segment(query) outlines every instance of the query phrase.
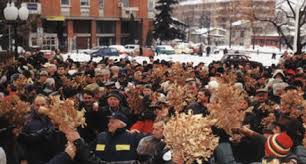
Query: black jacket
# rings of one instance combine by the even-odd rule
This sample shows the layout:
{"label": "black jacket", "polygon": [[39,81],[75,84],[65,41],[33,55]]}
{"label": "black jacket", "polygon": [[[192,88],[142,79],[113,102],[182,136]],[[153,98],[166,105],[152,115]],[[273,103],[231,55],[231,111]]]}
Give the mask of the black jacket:
{"label": "black jacket", "polygon": [[44,116],[40,115],[33,111],[30,116],[28,121],[18,139],[19,143],[24,147],[25,151],[25,155],[30,164],[42,164],[47,162],[55,155],[64,150],[64,146],[66,142],[65,136],[61,133],[56,130],[53,126],[49,119]]}
{"label": "black jacket", "polygon": [[57,155],[53,158],[47,163],[45,164],[72,164],[73,162],[67,153],[63,152],[64,153],[61,153]]}
{"label": "black jacket", "polygon": [[116,134],[111,134],[107,132],[103,132],[98,135],[95,146],[95,152],[96,156],[100,158],[101,160],[109,162],[128,161],[133,161],[137,160],[137,151],[138,144],[143,135],[136,134],[132,134],[128,132],[127,132],[125,128],[121,129],[119,129],[114,133]]}

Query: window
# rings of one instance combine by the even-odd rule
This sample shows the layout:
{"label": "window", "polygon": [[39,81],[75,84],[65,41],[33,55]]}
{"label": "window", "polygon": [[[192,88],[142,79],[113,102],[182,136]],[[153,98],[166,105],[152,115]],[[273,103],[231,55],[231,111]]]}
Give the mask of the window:
{"label": "window", "polygon": [[100,8],[104,8],[104,0],[99,0],[99,6]]}
{"label": "window", "polygon": [[241,31],[240,33],[240,37],[242,37],[243,39],[244,35],[244,31]]}
{"label": "window", "polygon": [[154,10],[154,1],[153,0],[149,0],[148,3],[148,10],[149,12],[153,12]]}
{"label": "window", "polygon": [[89,6],[90,4],[89,5],[89,0],[82,0],[80,2],[82,7],[83,6]]}
{"label": "window", "polygon": [[70,5],[70,0],[61,0],[61,5]]}
{"label": "window", "polygon": [[125,7],[129,7],[129,0],[122,0],[123,6]]}

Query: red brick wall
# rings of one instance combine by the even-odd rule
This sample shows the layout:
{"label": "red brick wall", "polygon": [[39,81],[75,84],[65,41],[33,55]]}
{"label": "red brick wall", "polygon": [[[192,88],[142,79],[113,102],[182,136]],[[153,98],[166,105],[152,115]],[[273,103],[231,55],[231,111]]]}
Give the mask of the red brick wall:
{"label": "red brick wall", "polygon": [[119,17],[120,13],[121,13],[119,9],[121,9],[118,6],[118,1],[116,0],[105,0],[104,3],[104,16],[107,17]]}
{"label": "red brick wall", "polygon": [[91,45],[92,47],[96,47],[97,39],[96,34],[96,30],[97,32],[96,28],[97,24],[96,26],[96,22],[97,21],[93,20],[91,22]]}
{"label": "red brick wall", "polygon": [[115,42],[116,44],[120,44],[121,40],[121,22],[120,21],[116,21],[116,23],[115,27],[116,25],[115,30]]}
{"label": "red brick wall", "polygon": [[148,2],[148,0],[132,0],[128,1],[130,2],[130,7],[138,7],[139,11],[138,9],[137,16],[139,18],[143,18],[147,17],[148,10],[147,6]]}
{"label": "red brick wall", "polygon": [[74,34],[74,30],[73,21],[71,20],[67,20],[67,30],[68,38],[73,38]]}
{"label": "red brick wall", "polygon": [[143,31],[142,36],[143,38],[142,43],[143,41],[143,45],[145,45],[146,39],[148,33],[151,28],[152,22],[151,24],[152,20],[146,19],[144,19],[143,22],[143,27],[142,25]]}
{"label": "red brick wall", "polygon": [[61,14],[60,3],[61,3],[60,0],[41,0],[42,8],[42,16],[59,16]]}
{"label": "red brick wall", "polygon": [[72,0],[70,1],[71,3],[71,16],[80,16],[80,0]]}
{"label": "red brick wall", "polygon": [[99,0],[91,0],[90,3],[90,16],[99,16]]}

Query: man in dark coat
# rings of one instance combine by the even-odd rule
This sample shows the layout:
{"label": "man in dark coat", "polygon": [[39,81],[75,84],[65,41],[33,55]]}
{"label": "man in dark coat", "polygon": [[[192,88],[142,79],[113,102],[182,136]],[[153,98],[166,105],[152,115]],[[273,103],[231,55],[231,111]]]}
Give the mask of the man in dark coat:
{"label": "man in dark coat", "polygon": [[98,108],[94,108],[95,99],[94,98],[94,93],[91,91],[84,91],[83,96],[83,100],[80,104],[79,108],[81,109],[85,109],[86,113],[85,114],[86,122],[87,126],[83,128],[79,128],[80,135],[84,138],[86,142],[90,142],[96,138],[97,134],[105,130],[105,117],[103,116],[103,112],[97,107]]}
{"label": "man in dark coat", "polygon": [[166,144],[163,140],[164,137],[163,134],[165,124],[164,121],[156,121],[153,126],[153,130],[151,136],[144,137],[144,138],[140,140],[137,150],[138,156],[139,154],[139,159],[140,163],[145,164],[152,164],[150,163],[159,164],[163,164],[171,162],[171,156],[168,156],[169,149],[166,148]]}
{"label": "man in dark coat", "polygon": [[201,89],[198,93],[197,97],[197,101],[195,102],[190,103],[185,109],[184,112],[187,113],[191,110],[192,113],[196,115],[197,114],[203,114],[203,116],[209,115],[208,114],[207,105],[209,102],[209,98],[210,100],[211,95],[210,91],[206,89]]}
{"label": "man in dark coat", "polygon": [[25,149],[26,160],[28,160],[29,164],[43,164],[47,162],[56,154],[63,151],[66,141],[64,135],[55,130],[54,126],[49,119],[45,116],[39,114],[38,109],[43,106],[47,106],[47,101],[45,97],[41,96],[37,96],[34,101],[34,104],[31,112],[21,134],[20,134],[18,139]]}
{"label": "man in dark coat", "polygon": [[[133,134],[128,132],[126,128],[128,120],[126,116],[119,112],[115,112],[109,117],[110,120],[108,124],[108,131],[100,133],[97,137],[96,141],[91,144],[93,148],[91,148],[94,152],[94,154],[90,154],[87,147],[86,149],[86,144],[83,144],[81,140],[77,138],[72,139],[77,147],[79,156],[78,155],[78,160],[83,163],[90,164],[99,164],[107,162],[124,164],[124,163],[128,164],[132,164],[136,163],[137,159],[137,152],[136,150],[139,142],[143,135],[139,134]],[[68,135],[68,140],[72,141],[71,139]]]}
{"label": "man in dark coat", "polygon": [[101,106],[99,110],[99,112],[102,116],[103,117],[101,127],[102,125],[103,131],[106,131],[108,126],[108,117],[112,115],[112,113],[117,112],[119,112],[123,114],[130,119],[128,120],[127,124],[128,126],[132,125],[135,121],[131,120],[131,115],[128,108],[123,105],[122,102],[122,95],[119,95],[117,92],[113,91],[112,91],[105,97],[107,106]]}

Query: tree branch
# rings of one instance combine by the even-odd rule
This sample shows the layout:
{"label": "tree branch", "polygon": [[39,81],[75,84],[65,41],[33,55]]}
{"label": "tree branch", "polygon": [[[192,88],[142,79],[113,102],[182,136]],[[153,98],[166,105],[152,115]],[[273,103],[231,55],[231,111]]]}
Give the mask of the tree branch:
{"label": "tree branch", "polygon": [[284,33],[282,29],[282,26],[286,25],[285,23],[278,25],[275,21],[267,19],[258,19],[257,17],[257,20],[265,22],[268,22],[272,24],[276,29],[279,34],[280,34],[281,38],[283,38],[287,46],[291,49],[293,49],[293,47],[289,40]]}
{"label": "tree branch", "polygon": [[290,16],[287,12],[287,11],[282,8],[278,9],[281,10],[284,14],[285,12],[286,17],[290,19],[295,19],[295,17],[294,16]]}
{"label": "tree branch", "polygon": [[296,18],[296,14],[294,9],[290,1],[291,0],[286,0],[287,3],[290,9],[293,14],[294,18]]}

